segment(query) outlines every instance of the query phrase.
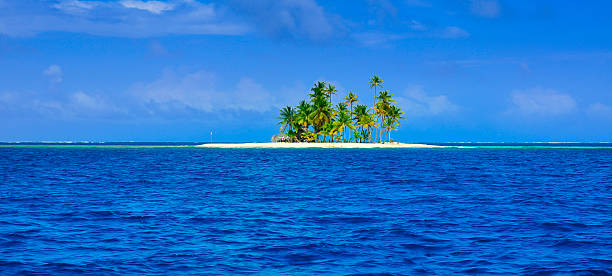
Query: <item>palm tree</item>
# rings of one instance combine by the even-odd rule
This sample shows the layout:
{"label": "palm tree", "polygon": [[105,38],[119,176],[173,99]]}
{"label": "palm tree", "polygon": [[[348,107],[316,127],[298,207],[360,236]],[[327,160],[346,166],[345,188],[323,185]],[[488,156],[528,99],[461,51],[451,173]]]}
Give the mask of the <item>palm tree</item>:
{"label": "palm tree", "polygon": [[398,106],[392,105],[391,105],[388,112],[388,116],[394,120],[394,122],[398,123],[399,125],[399,120],[405,118],[400,115],[403,115],[404,113]]}
{"label": "palm tree", "polygon": [[335,127],[334,122],[330,121],[326,122],[321,128],[320,134],[323,136],[323,142],[327,142],[326,141],[327,136],[330,136],[330,142],[334,142],[334,136],[337,132],[337,130]]}
{"label": "palm tree", "polygon": [[302,100],[297,107],[297,111],[295,115],[295,122],[297,126],[299,126],[297,133],[297,137],[300,141],[304,140],[303,134],[307,132],[311,123],[310,120],[310,115],[312,112],[312,105],[311,105],[304,100]]}
{"label": "palm tree", "polygon": [[[400,108],[394,105],[391,105],[388,111],[388,118],[390,119],[399,127],[400,122],[399,121],[400,119],[404,119],[404,117],[400,116],[404,114],[404,113]],[[388,135],[389,141],[391,141],[390,135],[390,131]],[[396,130],[398,129],[394,129],[392,130]]]}
{"label": "palm tree", "polygon": [[337,116],[337,120],[334,122],[336,123],[338,128],[343,130],[343,142],[347,142],[347,136],[346,129],[348,128],[353,129],[355,128],[349,115],[348,112],[344,111],[345,112],[339,112]]}
{"label": "palm tree", "polygon": [[[280,118],[281,132],[292,141],[300,141],[313,142],[326,141],[329,135],[331,142],[343,140],[341,141],[372,142],[373,136],[375,142],[383,143],[386,138],[391,142],[390,131],[398,129],[403,113],[400,108],[393,105],[394,101],[388,90],[378,92],[377,88],[383,88],[383,80],[378,76],[374,75],[369,79],[370,88],[374,88],[374,99],[371,107],[360,104],[356,104],[359,100],[355,93],[350,92],[344,97],[344,101],[339,103],[335,106],[332,105],[332,96],[338,91],[334,85],[321,81],[315,82],[309,93],[309,99],[301,101],[295,108],[288,106],[281,109]],[[386,130],[388,135],[383,135]]]}
{"label": "palm tree", "polygon": [[[373,109],[373,116],[376,116],[376,121],[380,122],[381,127],[382,125],[382,124],[386,110],[385,111],[384,103],[380,100],[376,102],[372,109]],[[382,127],[376,132],[377,136],[379,137],[375,137],[375,143],[377,139],[381,141],[379,142],[382,143]]]}
{"label": "palm tree", "polygon": [[324,125],[331,121],[332,116],[332,112],[327,99],[323,96],[319,96],[312,99],[313,103],[312,108],[312,112],[310,115],[310,120],[314,128],[315,134],[317,134],[314,141],[318,142],[318,134],[322,129]]}
{"label": "palm tree", "polygon": [[351,114],[352,116],[352,108],[354,103],[358,102],[358,96],[352,92],[349,92],[347,96],[345,96],[345,100],[344,103],[348,106],[350,107]]}
{"label": "palm tree", "polygon": [[326,93],[331,104],[331,96],[336,94],[337,91],[336,86],[332,85],[333,84],[328,84],[328,85],[325,89],[325,93]]}
{"label": "palm tree", "polygon": [[303,141],[310,142],[314,142],[316,138],[314,137],[316,136],[315,133],[309,130],[306,130],[302,135],[302,137]]}
{"label": "palm tree", "polygon": [[290,142],[295,142],[297,138],[297,134],[294,130],[291,130],[287,131],[286,135],[289,139],[287,140]]}
{"label": "palm tree", "polygon": [[393,94],[392,93],[391,95],[389,90],[384,90],[379,93],[378,98],[379,99],[385,103],[391,103],[396,101],[392,99]]}
{"label": "palm tree", "polygon": [[380,121],[381,128],[379,130],[380,134],[379,135],[379,142],[383,144],[383,138],[382,136],[383,132],[382,125],[386,117],[391,104],[395,102],[392,98],[393,95],[389,93],[389,90],[385,90],[380,92],[377,98],[378,100],[374,107],[375,113],[379,119]]}
{"label": "palm tree", "polygon": [[323,96],[325,95],[326,85],[325,87],[326,83],[324,82],[319,81],[313,86],[315,87],[311,88],[312,93],[308,95],[312,98],[310,99],[315,98],[319,96]]}
{"label": "palm tree", "polygon": [[[377,123],[375,121],[371,113],[366,113],[360,120],[360,125],[362,129],[362,133],[366,133],[368,134],[364,136],[364,139],[368,138],[370,143],[371,143],[371,128],[375,128],[377,127]],[[365,129],[367,129],[367,132],[364,132]]]}
{"label": "palm tree", "polygon": [[362,129],[360,135],[360,136],[363,140],[364,141],[369,140],[367,139],[371,139],[370,134],[371,136],[371,131],[368,129]]}
{"label": "palm tree", "polygon": [[388,135],[388,141],[391,142],[390,131],[393,130],[397,130],[397,126],[395,120],[392,118],[389,117],[384,120],[383,125],[384,129],[387,131]]}
{"label": "palm tree", "polygon": [[353,136],[349,139],[357,143],[360,143],[362,140],[362,136],[356,129],[355,132],[354,130],[352,134]]}
{"label": "palm tree", "polygon": [[[351,121],[351,118],[349,114],[347,113],[349,112],[345,103],[341,102],[336,105],[336,120],[338,120],[338,119],[341,115],[346,117],[349,122]],[[343,127],[342,131],[344,135],[346,128]]]}
{"label": "palm tree", "polygon": [[377,93],[376,88],[378,87],[383,88],[383,85],[382,85],[384,82],[379,76],[373,75],[373,77],[371,77],[369,82],[370,86],[370,88],[374,88],[373,100],[373,104],[374,103]]}
{"label": "palm tree", "polygon": [[345,97],[345,101],[344,103],[348,105],[350,108],[350,114],[351,120],[353,117],[353,104],[357,102],[358,100],[358,96],[352,92],[349,91],[348,95],[346,96]]}
{"label": "palm tree", "polygon": [[383,85],[381,85],[385,82],[379,77],[380,76],[374,75],[370,78],[369,85],[370,83],[370,88],[374,88],[374,91],[372,99],[373,110],[376,103],[376,98],[378,94],[377,91],[377,87],[383,88]]}
{"label": "palm tree", "polygon": [[336,141],[335,139],[337,135],[341,132],[342,132],[341,128],[339,125],[337,121],[330,121],[326,126],[327,130],[327,134],[330,136],[330,140],[331,142],[335,142]]}
{"label": "palm tree", "polygon": [[284,133],[286,128],[288,127],[290,132],[291,130],[292,132],[295,119],[295,113],[294,109],[290,106],[285,106],[287,107],[282,108],[279,117],[276,118],[280,120],[279,124],[281,125],[280,132]]}
{"label": "palm tree", "polygon": [[355,107],[354,112],[354,116],[357,118],[368,113],[368,107],[366,105],[360,104],[356,106]]}
{"label": "palm tree", "polygon": [[[365,105],[360,104],[356,106],[355,105],[354,115],[353,119],[355,120],[356,124],[357,125],[361,127],[361,132],[362,130],[363,132],[363,126],[362,128],[361,125],[362,119],[362,118],[368,114],[368,107]],[[366,138],[362,136],[363,140],[364,139]]]}

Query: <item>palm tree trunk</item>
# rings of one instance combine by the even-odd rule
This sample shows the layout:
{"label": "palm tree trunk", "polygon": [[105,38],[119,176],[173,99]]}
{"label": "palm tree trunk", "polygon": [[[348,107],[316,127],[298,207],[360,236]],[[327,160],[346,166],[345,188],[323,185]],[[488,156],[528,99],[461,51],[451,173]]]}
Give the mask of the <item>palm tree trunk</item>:
{"label": "palm tree trunk", "polygon": [[384,120],[384,116],[385,115],[381,116],[381,121],[380,136],[380,142],[381,144],[384,143],[383,136],[383,126]]}
{"label": "palm tree trunk", "polygon": [[384,132],[385,134],[385,130],[382,126],[385,122],[385,117],[384,115],[380,117],[380,125],[381,123],[380,132],[380,142],[381,144],[385,142],[385,137]]}
{"label": "palm tree trunk", "polygon": [[[353,119],[352,119],[354,115],[353,111],[352,110],[352,103],[351,106],[351,123]],[[354,132],[350,130],[349,129],[349,134],[352,134]]]}
{"label": "palm tree trunk", "polygon": [[[378,138],[377,135],[378,137],[378,128],[374,127],[372,127],[372,133],[373,131],[372,135],[374,139],[373,138],[374,142],[375,143],[376,143]],[[377,122],[378,122],[378,120],[374,121]]]}
{"label": "palm tree trunk", "polygon": [[374,86],[375,90],[374,88],[375,91],[373,97],[373,102],[372,103],[374,107],[375,103],[375,100],[377,92],[376,85]]}
{"label": "palm tree trunk", "polygon": [[[377,92],[376,85],[374,86],[375,90],[374,88],[375,91],[373,96],[373,100],[372,104],[374,108],[375,102],[375,100]],[[374,137],[374,141],[376,142],[376,137]]]}
{"label": "palm tree trunk", "polygon": [[376,142],[379,143],[380,143],[380,132],[382,128],[382,122],[379,117],[379,128],[377,129],[377,133]]}
{"label": "palm tree trunk", "polygon": [[[366,138],[365,136],[362,136],[360,140],[360,142],[363,142],[361,143],[365,142]],[[361,130],[361,134],[364,134],[364,128],[362,125]]]}
{"label": "palm tree trunk", "polygon": [[378,132],[378,142],[381,143],[382,143],[382,135],[383,125],[384,119],[383,121],[383,116],[380,117],[380,122]]}

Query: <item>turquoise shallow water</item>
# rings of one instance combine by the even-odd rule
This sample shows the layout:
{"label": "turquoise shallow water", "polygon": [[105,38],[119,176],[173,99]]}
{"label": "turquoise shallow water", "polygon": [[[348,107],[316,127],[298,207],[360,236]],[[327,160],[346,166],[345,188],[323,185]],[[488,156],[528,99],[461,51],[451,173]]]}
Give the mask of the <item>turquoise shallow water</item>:
{"label": "turquoise shallow water", "polygon": [[535,148],[524,145],[482,145],[478,148],[411,149],[201,149],[189,144],[47,145],[2,145],[0,150],[0,270],[5,274],[201,274],[358,274],[362,273],[423,274],[510,274],[547,275],[551,274],[610,275],[612,266],[612,149],[597,145],[541,145]]}

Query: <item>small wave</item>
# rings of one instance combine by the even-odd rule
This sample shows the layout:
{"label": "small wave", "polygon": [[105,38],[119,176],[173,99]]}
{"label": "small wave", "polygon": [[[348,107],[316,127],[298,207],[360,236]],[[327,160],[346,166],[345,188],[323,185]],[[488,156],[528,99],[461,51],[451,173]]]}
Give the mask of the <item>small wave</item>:
{"label": "small wave", "polygon": [[566,238],[567,239],[562,239],[556,242],[552,245],[552,247],[571,248],[591,247],[592,246],[602,246],[605,244],[601,244],[593,241],[577,240],[568,239]]}
{"label": "small wave", "polygon": [[7,248],[20,246],[25,245],[25,242],[16,240],[10,240],[8,241],[0,242],[0,247]]}
{"label": "small wave", "polygon": [[421,251],[430,252],[435,252],[445,250],[447,249],[447,247],[441,246],[435,246],[419,244],[400,244],[401,247],[411,250]]}
{"label": "small wave", "polygon": [[323,259],[316,255],[303,253],[292,253],[285,256],[285,257],[287,261],[290,265],[300,265],[311,264],[322,263],[326,261],[327,260]]}
{"label": "small wave", "polygon": [[461,273],[470,274],[485,274],[489,272],[489,270],[485,268],[471,268],[469,269],[468,269],[461,271]]}
{"label": "small wave", "polygon": [[26,264],[18,261],[9,261],[1,260],[0,258],[0,268],[15,267],[21,266]]}

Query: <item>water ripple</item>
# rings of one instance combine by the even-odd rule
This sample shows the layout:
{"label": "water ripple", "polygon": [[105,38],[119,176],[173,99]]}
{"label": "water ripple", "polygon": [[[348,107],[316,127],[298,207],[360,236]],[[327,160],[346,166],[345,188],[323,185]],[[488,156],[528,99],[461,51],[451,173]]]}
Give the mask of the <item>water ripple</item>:
{"label": "water ripple", "polygon": [[5,148],[0,148],[0,270],[5,274],[78,274],[113,275],[136,274],[290,274],[407,275],[484,274],[489,275],[610,275],[612,264],[612,169],[612,150],[530,149],[342,150],[309,149],[303,150],[248,150],[173,148]]}

